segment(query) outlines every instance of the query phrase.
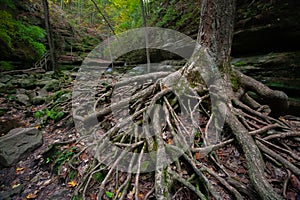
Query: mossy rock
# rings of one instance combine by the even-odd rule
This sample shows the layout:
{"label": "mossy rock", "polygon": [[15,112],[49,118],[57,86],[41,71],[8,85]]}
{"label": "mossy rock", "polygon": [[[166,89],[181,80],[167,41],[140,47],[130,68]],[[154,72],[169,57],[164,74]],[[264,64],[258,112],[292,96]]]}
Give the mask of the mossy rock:
{"label": "mossy rock", "polygon": [[59,90],[60,86],[60,84],[61,84],[59,80],[53,79],[51,80],[42,88],[49,92],[50,91],[55,91]]}

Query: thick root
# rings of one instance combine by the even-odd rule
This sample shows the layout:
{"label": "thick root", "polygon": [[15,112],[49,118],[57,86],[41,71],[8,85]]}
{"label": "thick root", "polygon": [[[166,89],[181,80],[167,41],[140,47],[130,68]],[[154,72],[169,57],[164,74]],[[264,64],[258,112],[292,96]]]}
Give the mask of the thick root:
{"label": "thick root", "polygon": [[[270,117],[264,106],[254,100],[246,93],[250,90],[265,100],[271,99],[274,106],[274,99],[279,100],[275,104],[281,104],[285,107],[286,98],[283,94],[272,90],[254,82],[255,86],[245,82],[241,80],[241,90],[235,92],[230,88],[226,88],[229,99],[221,99],[217,107],[218,112],[227,112],[226,123],[230,130],[224,131],[219,137],[216,143],[210,142],[208,124],[216,122],[212,113],[208,111],[210,104],[207,100],[208,95],[217,95],[222,90],[212,89],[208,90],[200,81],[191,87],[188,80],[179,81],[185,71],[181,70],[164,77],[157,79],[157,74],[147,75],[147,79],[151,79],[152,83],[147,82],[142,85],[127,89],[134,92],[133,96],[128,96],[117,102],[110,102],[109,98],[98,99],[93,107],[97,110],[95,114],[77,117],[85,123],[96,118],[99,124],[96,128],[89,131],[91,144],[90,153],[95,153],[98,164],[86,172],[85,177],[77,189],[78,194],[82,194],[84,200],[88,191],[98,190],[98,199],[106,199],[106,191],[114,191],[114,199],[171,199],[186,195],[187,190],[190,198],[209,199],[235,198],[240,199],[246,197],[250,199],[258,198],[248,187],[252,186],[262,199],[282,199],[282,194],[286,192],[287,181],[281,185],[285,190],[280,194],[275,190],[268,177],[264,157],[261,152],[266,153],[270,157],[290,170],[292,175],[299,176],[299,165],[295,164],[295,160],[299,161],[299,157],[288,149],[281,147],[281,151],[271,142],[298,137],[298,133],[295,129],[284,122]],[[245,184],[237,180],[241,178],[233,178],[234,174],[228,165],[219,158],[219,153],[228,149],[242,149],[243,155],[238,158],[247,160],[247,174],[243,174],[251,183]],[[92,177],[100,172],[106,176],[97,187]],[[101,98],[111,89],[99,88],[102,93],[97,96]],[[124,80],[119,86],[123,89],[127,87]],[[129,116],[124,115],[124,107],[129,110]],[[238,77],[247,77],[239,72],[235,71]],[[222,81],[212,84],[215,89]],[[294,161],[287,160],[286,154],[292,157]],[[112,150],[107,147],[108,144],[114,146]],[[144,77],[135,77],[135,80],[140,80]],[[115,119],[115,113],[122,117]],[[186,102],[181,101],[185,97]],[[127,167],[122,166],[125,162]]]}

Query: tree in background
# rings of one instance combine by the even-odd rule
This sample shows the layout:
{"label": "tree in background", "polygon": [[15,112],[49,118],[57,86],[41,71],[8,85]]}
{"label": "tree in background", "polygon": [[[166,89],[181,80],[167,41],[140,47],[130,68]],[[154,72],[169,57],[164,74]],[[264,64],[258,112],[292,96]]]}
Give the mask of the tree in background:
{"label": "tree in background", "polygon": [[49,8],[47,0],[43,0],[43,4],[45,19],[45,24],[47,36],[49,48],[50,58],[51,67],[50,70],[56,70],[56,60],[55,51],[54,40],[53,40],[51,27],[49,13]]}

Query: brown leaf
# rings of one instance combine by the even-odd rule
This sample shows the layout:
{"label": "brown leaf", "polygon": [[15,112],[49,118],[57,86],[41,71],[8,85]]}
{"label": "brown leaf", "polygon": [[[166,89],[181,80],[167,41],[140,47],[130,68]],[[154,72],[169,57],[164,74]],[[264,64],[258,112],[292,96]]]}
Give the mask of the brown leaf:
{"label": "brown leaf", "polygon": [[196,152],[195,155],[196,160],[200,160],[201,155],[200,154],[199,152]]}
{"label": "brown leaf", "polygon": [[298,178],[294,175],[292,175],[291,178],[291,182],[293,186],[294,187],[298,189],[299,191],[300,189],[300,182]]}
{"label": "brown leaf", "polygon": [[93,193],[90,194],[90,199],[93,200],[97,200],[97,194]]}
{"label": "brown leaf", "polygon": [[34,199],[38,196],[35,194],[29,193],[26,197],[26,199]]}
{"label": "brown leaf", "polygon": [[73,187],[72,188],[76,186],[77,184],[77,182],[73,180],[73,181],[67,183],[69,187]]}

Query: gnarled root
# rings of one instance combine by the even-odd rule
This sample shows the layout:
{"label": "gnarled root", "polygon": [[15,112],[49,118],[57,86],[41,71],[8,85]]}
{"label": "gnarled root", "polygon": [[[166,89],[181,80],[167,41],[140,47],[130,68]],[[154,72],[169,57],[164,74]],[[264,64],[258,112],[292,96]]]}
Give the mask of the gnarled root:
{"label": "gnarled root", "polygon": [[[235,92],[221,81],[217,80],[211,84],[208,89],[202,82],[191,82],[190,78],[182,79],[189,71],[190,65],[163,78],[159,77],[155,74],[141,77],[136,76],[131,80],[141,81],[138,85],[127,85],[133,82],[123,79],[117,87],[99,88],[102,94],[112,94],[106,98],[98,99],[92,107],[96,109],[95,114],[76,117],[84,122],[97,119],[99,125],[87,131],[90,135],[91,147],[90,152],[95,154],[98,164],[86,172],[85,178],[76,190],[86,198],[87,191],[98,190],[98,199],[105,199],[107,190],[114,194],[114,199],[148,199],[152,197],[156,199],[169,199],[187,196],[193,199],[198,198],[229,199],[233,197],[241,199],[245,196],[251,199],[257,198],[256,194],[248,191],[255,190],[262,199],[282,199],[282,194],[286,192],[287,181],[283,182],[285,190],[278,193],[270,181],[270,176],[267,172],[264,158],[273,159],[280,163],[294,175],[299,176],[299,167],[296,163],[299,159],[298,152],[292,152],[288,143],[277,149],[275,143],[295,137],[299,137],[298,132],[284,121],[269,116],[267,106],[262,105],[247,94],[248,90],[254,92],[269,104],[273,114],[279,114],[278,105],[282,106],[280,112],[286,109],[287,103],[287,98],[285,94],[271,89],[239,72],[234,71],[240,82],[240,89]],[[221,135],[214,136],[214,142],[209,134],[222,128],[216,115],[226,112],[226,123],[228,127]],[[92,177],[99,172],[106,175],[98,188]],[[224,158],[241,161],[235,170]],[[221,96],[214,107],[208,100],[208,96]],[[223,98],[221,92],[218,87],[225,88],[227,97]],[[234,155],[227,152],[239,152],[241,149],[243,153]],[[246,172],[234,172],[239,169]],[[262,152],[269,156],[263,157]],[[246,166],[240,164],[246,161]],[[112,100],[119,97],[119,101]],[[277,111],[273,111],[276,105]],[[113,89],[117,91],[108,92]]]}

